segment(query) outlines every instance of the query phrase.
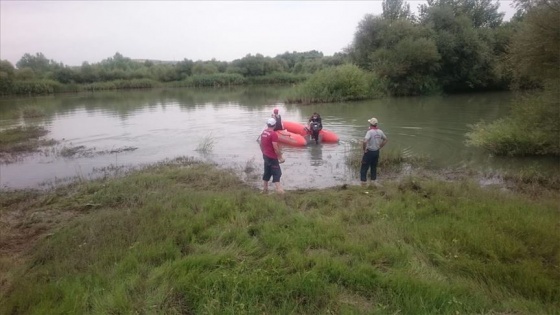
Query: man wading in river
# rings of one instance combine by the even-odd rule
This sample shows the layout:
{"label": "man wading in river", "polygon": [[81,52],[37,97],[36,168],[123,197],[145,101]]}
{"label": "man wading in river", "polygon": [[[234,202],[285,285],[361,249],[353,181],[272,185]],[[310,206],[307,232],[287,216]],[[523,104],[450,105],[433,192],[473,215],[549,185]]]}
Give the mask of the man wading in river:
{"label": "man wading in river", "polygon": [[284,162],[278,143],[278,136],[274,129],[276,125],[276,120],[273,118],[269,118],[267,122],[267,129],[264,129],[260,137],[260,145],[263,156],[264,163],[263,184],[263,194],[268,192],[269,181],[271,177],[277,193],[283,194],[284,192],[280,182],[280,178],[282,174],[281,169],[279,164]]}
{"label": "man wading in river", "polygon": [[371,169],[371,180],[374,185],[378,186],[380,185],[376,182],[377,176],[377,166],[379,159],[379,152],[381,148],[385,146],[388,141],[387,137],[381,129],[378,129],[378,121],[375,117],[368,120],[370,127],[365,136],[362,145],[363,153],[360,175],[361,185],[365,186],[367,182],[367,175],[368,169]]}

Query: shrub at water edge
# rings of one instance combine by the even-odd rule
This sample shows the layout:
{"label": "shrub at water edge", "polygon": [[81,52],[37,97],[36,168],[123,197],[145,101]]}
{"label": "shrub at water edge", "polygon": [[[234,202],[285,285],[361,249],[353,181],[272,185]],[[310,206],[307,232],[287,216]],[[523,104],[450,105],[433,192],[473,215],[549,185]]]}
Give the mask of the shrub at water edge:
{"label": "shrub at water edge", "polygon": [[527,96],[514,103],[510,116],[489,124],[481,122],[471,127],[472,131],[467,134],[467,144],[483,148],[497,155],[515,156],[538,155],[560,155],[560,142],[559,138],[560,130],[560,90],[556,88],[549,88],[542,92]]}
{"label": "shrub at water edge", "polygon": [[313,75],[306,81],[296,88],[293,96],[289,97],[286,102],[291,103],[317,103],[336,102],[365,99],[384,95],[384,86],[381,80],[373,73],[367,72],[352,64],[347,64],[340,66],[327,68],[319,71]]}

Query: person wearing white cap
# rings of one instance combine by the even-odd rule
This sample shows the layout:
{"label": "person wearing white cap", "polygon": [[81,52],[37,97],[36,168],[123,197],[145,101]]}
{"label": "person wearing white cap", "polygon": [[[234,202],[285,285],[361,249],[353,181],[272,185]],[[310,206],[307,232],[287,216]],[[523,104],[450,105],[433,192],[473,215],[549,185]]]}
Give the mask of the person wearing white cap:
{"label": "person wearing white cap", "polygon": [[378,128],[378,121],[375,117],[368,120],[370,127],[366,134],[362,143],[362,148],[364,153],[362,158],[362,162],[360,170],[360,178],[362,186],[365,186],[367,182],[367,173],[369,168],[371,170],[370,177],[372,181],[375,185],[378,185],[376,181],[377,177],[377,166],[379,159],[379,150],[384,147],[388,141],[387,137],[382,130]]}
{"label": "person wearing white cap", "polygon": [[260,140],[260,145],[263,156],[264,163],[263,184],[263,193],[268,193],[269,182],[271,178],[276,190],[276,192],[282,194],[284,191],[281,185],[280,180],[282,174],[280,166],[284,161],[278,142],[278,136],[274,129],[276,125],[276,121],[273,117],[267,119],[267,128],[261,133]]}

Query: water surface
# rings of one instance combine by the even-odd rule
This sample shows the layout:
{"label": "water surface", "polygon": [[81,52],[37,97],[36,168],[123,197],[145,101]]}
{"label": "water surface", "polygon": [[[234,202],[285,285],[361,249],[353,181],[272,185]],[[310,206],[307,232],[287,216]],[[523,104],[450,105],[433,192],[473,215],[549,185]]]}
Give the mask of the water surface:
{"label": "water surface", "polygon": [[[406,154],[428,156],[440,167],[471,167],[485,169],[512,167],[542,166],[542,162],[535,159],[499,159],[465,145],[465,133],[469,131],[469,126],[482,120],[490,122],[505,115],[510,107],[511,93],[501,93],[431,97],[400,98],[305,106],[283,104],[284,95],[289,88],[269,87],[241,87],[221,89],[173,89],[87,93],[28,98],[0,99],[0,128],[4,129],[24,124],[42,125],[50,131],[47,137],[60,141],[58,145],[39,154],[29,155],[14,163],[0,165],[0,187],[9,188],[38,187],[77,178],[88,179],[103,175],[112,170],[153,163],[182,156],[194,157],[233,169],[252,184],[259,185],[262,168],[262,157],[256,140],[275,106],[279,109],[284,120],[303,122],[316,110],[321,114],[325,128],[337,133],[341,140],[339,144],[311,144],[304,148],[285,147],[282,182],[287,189],[308,188],[320,188],[356,182],[358,174],[346,166],[346,158],[351,150],[358,147],[368,127],[367,119],[377,116],[381,128],[390,139],[386,149],[403,150]],[[45,110],[47,116],[37,119],[14,118],[13,110],[22,105],[35,105]],[[83,153],[65,157],[60,154],[63,149],[81,147]],[[210,150],[200,151],[204,143],[213,143]]]}

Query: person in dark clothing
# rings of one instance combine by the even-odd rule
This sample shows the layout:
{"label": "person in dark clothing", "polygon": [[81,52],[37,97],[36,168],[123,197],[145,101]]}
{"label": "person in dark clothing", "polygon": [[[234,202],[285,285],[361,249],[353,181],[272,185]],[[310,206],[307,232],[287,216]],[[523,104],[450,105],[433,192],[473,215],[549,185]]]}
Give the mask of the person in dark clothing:
{"label": "person in dark clothing", "polygon": [[323,128],[322,123],[321,116],[316,112],[314,112],[312,116],[309,118],[308,125],[308,130],[311,135],[312,139],[316,141],[314,142],[317,144],[319,140],[319,134],[322,128]]}
{"label": "person in dark clothing", "polygon": [[271,117],[275,119],[276,120],[276,124],[274,127],[274,131],[281,130],[285,129],[283,127],[283,125],[281,120],[281,116],[279,113],[279,109],[277,108],[275,108]]}

